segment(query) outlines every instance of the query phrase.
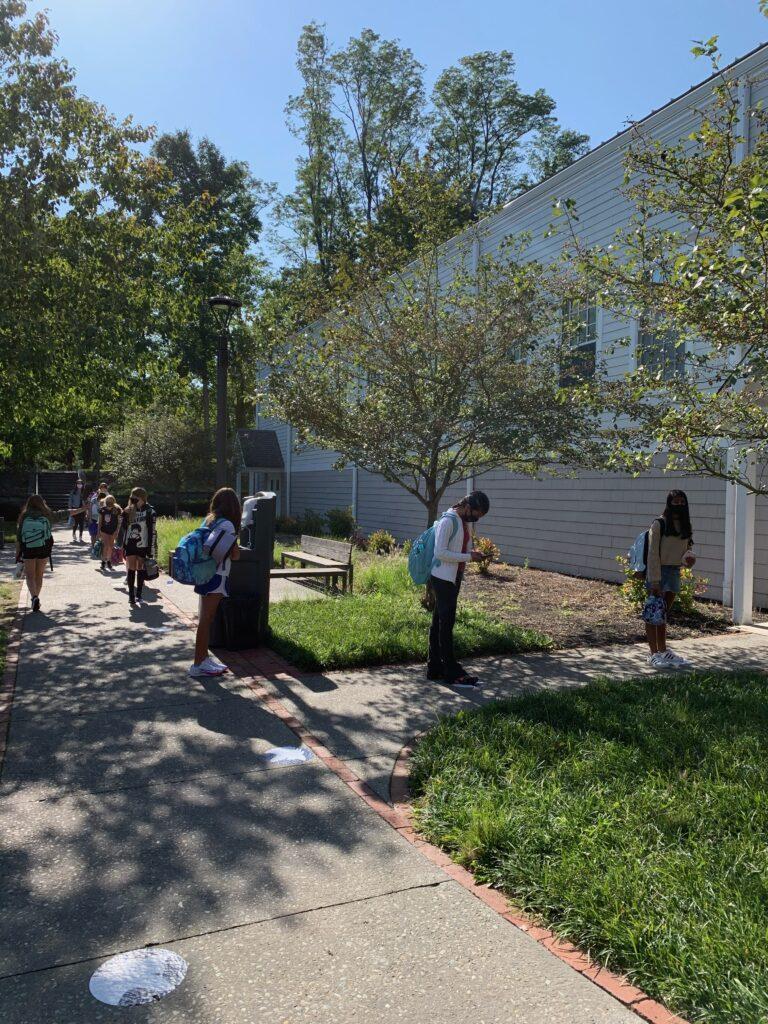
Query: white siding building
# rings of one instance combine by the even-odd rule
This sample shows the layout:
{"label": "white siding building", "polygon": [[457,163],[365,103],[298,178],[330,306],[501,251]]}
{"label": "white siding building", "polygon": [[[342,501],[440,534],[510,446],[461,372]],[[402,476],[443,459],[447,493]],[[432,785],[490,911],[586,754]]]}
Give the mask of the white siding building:
{"label": "white siding building", "polygon": [[[689,494],[698,556],[698,572],[709,579],[708,595],[719,600],[723,595],[726,523],[726,490],[731,486],[712,478],[651,473],[637,479],[619,474],[591,472],[575,476],[534,480],[498,470],[468,482],[488,493],[492,509],[483,522],[483,533],[495,539],[506,561],[590,577],[619,580],[616,556],[625,552],[636,535],[661,511],[668,489],[681,486]],[[579,215],[579,234],[586,243],[607,244],[631,215],[632,209],[619,191],[623,175],[623,155],[631,137],[625,130],[515,200],[481,223],[481,252],[493,252],[508,235],[530,234],[530,256],[546,263],[556,260],[563,242],[557,235],[546,237],[554,198],[575,200]],[[256,427],[276,431],[285,466],[281,513],[298,516],[308,509],[318,512],[351,505],[363,532],[386,527],[400,540],[416,536],[425,526],[424,507],[399,487],[360,469],[333,470],[335,454],[317,449],[293,450],[291,427],[261,418]],[[581,340],[588,351],[592,346],[611,376],[620,376],[636,364],[639,346],[662,344],[655,339],[639,337],[637,325],[597,309],[590,322],[591,330]],[[678,141],[696,126],[695,110],[706,104],[713,82],[707,80],[643,119],[642,129],[658,138]],[[732,64],[725,72],[740,83],[744,110],[768,100],[768,44]],[[758,498],[756,509],[754,581],[755,605],[768,608],[768,501]],[[459,498],[466,488],[459,486],[446,496],[446,505]],[[629,335],[632,344],[612,346]],[[659,348],[659,359],[675,356]],[[452,242],[448,243],[446,261],[449,265]]]}

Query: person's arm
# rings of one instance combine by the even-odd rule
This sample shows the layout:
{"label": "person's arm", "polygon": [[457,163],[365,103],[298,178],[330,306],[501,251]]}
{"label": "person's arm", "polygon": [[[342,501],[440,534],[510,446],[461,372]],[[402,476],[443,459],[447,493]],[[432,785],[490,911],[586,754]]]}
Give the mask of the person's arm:
{"label": "person's arm", "polygon": [[21,522],[18,522],[16,532],[16,562],[20,561],[21,551]]}
{"label": "person's arm", "polygon": [[660,546],[662,533],[660,521],[655,519],[649,531],[646,576],[647,582],[653,588],[660,588],[661,576]]}
{"label": "person's arm", "polygon": [[436,561],[447,563],[464,563],[472,560],[472,550],[465,552],[450,550],[448,546],[452,535],[461,536],[462,526],[460,520],[457,524],[453,516],[446,515],[439,519],[435,528],[435,546],[434,553]]}

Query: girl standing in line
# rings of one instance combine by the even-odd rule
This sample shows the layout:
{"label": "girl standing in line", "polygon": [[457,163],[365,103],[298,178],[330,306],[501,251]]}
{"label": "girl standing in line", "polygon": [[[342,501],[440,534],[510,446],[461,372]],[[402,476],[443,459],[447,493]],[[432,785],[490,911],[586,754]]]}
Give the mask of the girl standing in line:
{"label": "girl standing in line", "polygon": [[145,578],[145,559],[151,556],[156,558],[156,517],[154,509],[147,503],[148,493],[143,487],[134,487],[130,494],[128,507],[123,511],[117,546],[123,549],[126,563],[130,608],[134,608],[141,599]]}
{"label": "girl standing in line", "polygon": [[193,663],[189,669],[189,675],[194,677],[218,675],[227,670],[226,666],[208,651],[211,626],[222,598],[229,595],[229,577],[232,561],[240,558],[238,535],[241,519],[241,507],[236,492],[227,486],[218,490],[213,496],[205,523],[210,531],[204,545],[204,552],[217,561],[217,571],[208,583],[195,586],[195,591],[200,597],[198,622]]}
{"label": "girl standing in line", "polygon": [[107,495],[99,509],[98,518],[99,531],[98,536],[102,543],[101,570],[111,566],[111,558],[117,532],[122,514],[122,510],[116,503],[114,496]]}
{"label": "girl standing in line", "polygon": [[655,668],[686,668],[691,664],[686,659],[668,650],[666,644],[667,616],[681,588],[681,565],[692,567],[696,560],[692,552],[693,538],[687,495],[681,489],[669,492],[662,516],[654,521],[649,530],[646,575],[646,588],[649,594],[664,599],[663,621],[646,621],[646,633],[650,649],[649,664]]}
{"label": "girl standing in line", "polygon": [[438,520],[435,529],[434,563],[429,583],[435,598],[435,605],[429,637],[429,648],[427,678],[436,681],[443,681],[461,688],[477,689],[481,686],[478,678],[468,675],[456,659],[454,652],[453,634],[459,593],[466,563],[482,560],[482,554],[472,550],[470,527],[488,512],[490,505],[487,495],[480,491],[473,491],[450,509]]}
{"label": "girl standing in line", "polygon": [[68,496],[68,510],[71,521],[72,529],[72,543],[76,543],[76,533],[79,533],[79,540],[82,542],[85,523],[86,509],[86,505],[84,487],[84,480],[78,479],[73,489]]}
{"label": "girl standing in line", "polygon": [[50,556],[53,545],[51,526],[53,514],[43,498],[38,495],[32,495],[27,500],[20,513],[17,523],[17,534],[16,557],[17,561],[23,560],[27,584],[32,600],[32,611],[40,611],[40,593],[42,588],[45,566]]}

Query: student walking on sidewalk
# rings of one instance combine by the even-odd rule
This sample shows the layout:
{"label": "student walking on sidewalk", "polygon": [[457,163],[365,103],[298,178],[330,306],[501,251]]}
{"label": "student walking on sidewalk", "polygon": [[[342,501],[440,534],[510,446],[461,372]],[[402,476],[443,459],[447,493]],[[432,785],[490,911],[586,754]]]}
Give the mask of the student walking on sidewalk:
{"label": "student walking on sidewalk", "polygon": [[692,567],[696,560],[692,552],[693,538],[687,495],[682,490],[672,490],[668,495],[662,516],[653,521],[648,533],[646,588],[650,596],[659,598],[657,611],[654,615],[653,602],[646,602],[644,617],[649,614],[651,618],[646,618],[646,633],[650,649],[648,661],[652,667],[662,669],[689,667],[690,662],[668,650],[666,644],[667,616],[681,588],[681,566]]}
{"label": "student walking on sidewalk", "polygon": [[467,674],[455,658],[453,634],[459,593],[466,564],[471,561],[482,561],[482,555],[472,550],[470,525],[476,523],[488,512],[490,505],[488,497],[482,491],[473,491],[442,515],[435,528],[434,562],[429,583],[435,599],[435,604],[429,637],[429,652],[426,678],[436,681],[443,681],[461,688],[476,689],[481,685],[479,679]]}
{"label": "student walking on sidewalk", "polygon": [[38,495],[31,495],[21,510],[17,523],[17,538],[16,555],[17,561],[23,561],[27,584],[32,600],[32,611],[40,611],[40,594],[43,584],[45,566],[51,554],[53,543],[51,526],[53,514],[43,498]]}
{"label": "student walking on sidewalk", "polygon": [[227,670],[226,666],[208,651],[211,627],[221,600],[229,594],[229,577],[232,561],[240,558],[240,550],[237,542],[241,519],[241,506],[236,493],[232,488],[225,487],[218,490],[213,496],[205,523],[209,533],[203,546],[204,554],[213,558],[217,564],[216,572],[207,583],[195,586],[195,592],[200,596],[198,622],[193,663],[189,669],[189,675],[194,677],[218,675]]}
{"label": "student walking on sidewalk", "polygon": [[86,508],[84,482],[82,479],[78,479],[73,489],[68,496],[68,511],[71,523],[72,533],[72,543],[76,543],[76,535],[79,531],[79,540],[82,542],[85,524]]}
{"label": "student walking on sidewalk", "polygon": [[111,567],[111,558],[114,547],[117,532],[122,514],[122,510],[116,503],[114,496],[107,494],[99,510],[99,517],[98,521],[99,529],[98,536],[102,543],[101,562],[101,570]]}
{"label": "student walking on sidewalk", "polygon": [[128,507],[123,511],[117,546],[123,549],[125,557],[130,607],[134,607],[141,601],[144,583],[146,578],[145,561],[148,557],[156,557],[156,519],[155,510],[148,503],[148,492],[142,487],[134,487],[130,494]]}

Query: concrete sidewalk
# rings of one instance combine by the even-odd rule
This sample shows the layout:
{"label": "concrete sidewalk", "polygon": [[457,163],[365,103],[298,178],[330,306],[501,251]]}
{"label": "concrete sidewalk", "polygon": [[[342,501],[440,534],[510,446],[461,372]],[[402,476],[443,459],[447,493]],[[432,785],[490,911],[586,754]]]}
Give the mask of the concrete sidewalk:
{"label": "concrete sidewalk", "polygon": [[[255,698],[251,689],[229,676],[202,685],[186,677],[193,635],[157,598],[130,614],[122,574],[102,575],[86,552],[57,533],[55,574],[46,576],[41,612],[25,618],[7,755],[0,790],[0,1002],[4,1024],[41,1024],[113,1021],[121,1012],[93,1000],[87,982],[104,957],[155,943],[180,953],[190,964],[184,983],[163,1001],[125,1011],[133,1021],[291,1024],[416,1021],[438,1024],[467,1020],[481,1024],[630,1024],[639,1018],[498,916],[425,859],[318,760],[294,767],[270,768],[263,757],[269,747],[297,745],[296,736]],[[344,679],[301,681],[296,704],[332,737],[357,736],[344,750],[358,760],[370,756],[363,737],[365,720],[372,725],[373,763],[389,750],[383,718],[387,705],[417,699],[410,675],[382,673],[344,686]],[[430,691],[434,712],[455,708],[463,701],[448,691]]]}

